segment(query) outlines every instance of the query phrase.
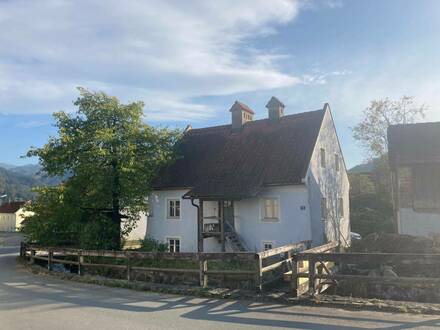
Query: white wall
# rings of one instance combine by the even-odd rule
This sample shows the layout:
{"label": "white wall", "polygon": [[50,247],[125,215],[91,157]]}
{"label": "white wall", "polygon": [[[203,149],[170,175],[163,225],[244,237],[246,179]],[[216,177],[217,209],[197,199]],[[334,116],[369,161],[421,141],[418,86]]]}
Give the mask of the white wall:
{"label": "white wall", "polygon": [[[188,191],[184,190],[168,190],[166,191],[155,191],[151,196],[150,212],[153,214],[148,217],[147,230],[147,235],[162,242],[166,242],[167,237],[173,237],[180,238],[181,252],[197,252],[197,208],[191,205],[190,200],[184,200],[180,198]],[[180,219],[167,219],[167,199],[181,199],[181,210]]]}
{"label": "white wall", "polygon": [[[303,184],[298,186],[290,186],[267,188],[255,198],[242,200],[234,203],[235,209],[235,223],[236,229],[239,234],[244,240],[248,248],[252,251],[263,251],[262,241],[273,241],[273,247],[277,247],[296,242],[311,239],[310,222],[310,213],[307,190]],[[278,222],[266,222],[262,221],[263,217],[262,210],[263,203],[265,198],[279,198],[280,218]]]}
{"label": "white wall", "polygon": [[12,232],[16,230],[16,216],[15,214],[5,213],[0,213],[0,231],[8,232]]}
{"label": "white wall", "polygon": [[399,234],[415,235],[420,236],[429,236],[436,233],[440,233],[440,214],[436,213],[427,213],[417,212],[410,208],[402,208],[398,210]]}
{"label": "white wall", "polygon": [[[235,202],[235,224],[237,232],[244,240],[248,248],[253,251],[262,251],[262,241],[272,241],[274,247],[311,239],[308,197],[307,191],[304,185],[296,186],[275,187],[266,189],[256,198],[247,199]],[[174,219],[167,219],[166,202],[168,198],[179,198],[187,192],[179,189],[169,191],[155,191],[152,206],[153,216],[148,217],[147,235],[158,240],[165,242],[167,237],[177,237],[181,239],[181,252],[197,252],[197,210],[189,200],[181,200],[181,215],[180,220]],[[279,198],[280,220],[276,222],[263,222],[262,207],[265,197]],[[217,238],[206,238],[204,242],[204,252],[221,252],[221,244]],[[204,217],[217,216],[218,208],[217,202],[204,202]],[[205,220],[205,223],[216,222],[216,220]]]}
{"label": "white wall", "polygon": [[[331,114],[329,110],[327,110],[324,117],[321,130],[313,154],[307,176],[306,182],[309,189],[309,201],[311,208],[311,227],[313,243],[314,246],[320,245],[328,241],[336,240],[340,237],[341,243],[349,244],[350,239],[349,206],[349,181],[342,154]],[[328,214],[327,221],[322,221],[321,210],[321,200],[323,197],[327,198]],[[344,202],[344,218],[338,217],[338,198],[343,198]],[[325,168],[321,167],[321,148],[325,148],[326,164]],[[340,158],[340,169],[337,173],[335,166],[335,154],[339,154]]]}

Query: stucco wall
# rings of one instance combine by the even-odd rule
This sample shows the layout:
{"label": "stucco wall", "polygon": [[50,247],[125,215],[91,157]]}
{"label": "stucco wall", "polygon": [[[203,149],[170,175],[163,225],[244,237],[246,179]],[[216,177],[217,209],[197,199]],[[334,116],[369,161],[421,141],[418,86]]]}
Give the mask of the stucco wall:
{"label": "stucco wall", "polygon": [[[242,200],[235,203],[235,220],[237,231],[244,240],[248,248],[253,251],[261,251],[263,248],[263,241],[269,241],[273,242],[273,247],[277,247],[304,240],[311,240],[310,216],[307,190],[303,184],[299,186],[291,186],[267,188],[255,198]],[[279,213],[280,217],[278,222],[267,222],[263,221],[262,207],[265,198],[279,198]]]}
{"label": "stucco wall", "polygon": [[435,233],[440,233],[440,214],[436,213],[427,213],[417,212],[410,208],[401,208],[398,212],[399,230],[399,234],[415,235],[420,236],[429,236]]}
{"label": "stucco wall", "polygon": [[0,231],[11,232],[15,231],[16,225],[16,216],[15,214],[5,213],[0,213]]}
{"label": "stucco wall", "polygon": [[[322,123],[322,128],[317,140],[307,175],[306,183],[309,188],[309,201],[311,209],[311,227],[313,246],[321,245],[327,241],[337,240],[341,240],[341,243],[349,244],[350,236],[350,226],[349,219],[350,215],[349,204],[349,182],[347,173],[343,159],[343,155],[339,145],[338,140],[331,113],[327,110]],[[321,208],[321,200],[323,197],[327,198],[327,206],[328,212],[327,221],[322,221]],[[338,216],[338,198],[343,198],[344,215],[342,218]],[[326,165],[324,169],[321,165],[321,147],[325,150]],[[336,170],[335,154],[338,154],[340,159],[340,169],[338,173]]]}
{"label": "stucco wall", "polygon": [[[166,242],[167,237],[173,237],[180,238],[181,252],[197,252],[197,209],[193,206],[192,206],[190,201],[181,199],[182,196],[188,191],[184,190],[169,190],[167,191],[157,191],[152,194],[151,199],[151,209],[152,215],[148,216],[147,231],[147,235],[162,242]],[[181,210],[180,219],[167,219],[167,200],[170,199],[180,199],[181,201]]]}
{"label": "stucco wall", "polygon": [[[234,202],[234,214],[236,230],[244,240],[248,248],[253,251],[261,251],[263,247],[263,241],[271,241],[275,247],[304,240],[311,239],[309,216],[308,194],[304,186],[285,186],[265,189],[258,197]],[[187,191],[177,190],[170,191],[158,191],[154,193],[152,205],[153,215],[148,218],[147,234],[151,237],[165,242],[167,237],[177,237],[181,239],[181,252],[197,252],[197,210],[189,200],[181,200],[181,219],[167,219],[166,206],[166,201],[171,198],[179,198]],[[274,197],[279,199],[280,213],[280,220],[276,222],[262,222],[262,205],[265,197]],[[221,246],[217,238],[209,238],[204,240],[204,252],[221,252]],[[204,202],[204,217],[217,216],[218,208],[217,202]],[[216,220],[205,220],[205,223],[214,222]]]}

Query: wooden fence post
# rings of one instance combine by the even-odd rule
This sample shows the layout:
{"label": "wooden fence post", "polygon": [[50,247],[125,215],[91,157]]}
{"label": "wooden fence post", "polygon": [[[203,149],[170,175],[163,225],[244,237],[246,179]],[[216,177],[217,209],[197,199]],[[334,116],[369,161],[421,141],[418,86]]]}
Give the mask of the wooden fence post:
{"label": "wooden fence post", "polygon": [[261,292],[263,288],[263,271],[262,273],[263,266],[262,259],[260,255],[261,254],[256,254],[256,265],[255,284],[256,290],[257,292]]}
{"label": "wooden fence post", "polygon": [[199,254],[199,271],[200,285],[202,288],[206,288],[208,285],[208,276],[206,273],[208,269],[208,262],[207,260],[203,260]]}
{"label": "wooden fence post", "polygon": [[20,242],[20,257],[23,258],[25,257],[25,244],[24,242]]}
{"label": "wooden fence post", "polygon": [[79,251],[78,254],[78,275],[83,275],[82,265],[84,262],[84,258],[81,254],[81,251]]}
{"label": "wooden fence post", "polygon": [[31,249],[30,258],[30,264],[34,264],[35,260],[34,258],[36,254],[36,250],[35,249]]}
{"label": "wooden fence post", "polygon": [[297,278],[298,270],[298,262],[296,256],[294,256],[291,263],[292,276],[291,277],[290,288],[292,293],[295,297],[298,296],[298,276]]}
{"label": "wooden fence post", "polygon": [[48,253],[48,262],[47,267],[50,272],[52,269],[52,263],[53,255],[53,251],[49,250]]}
{"label": "wooden fence post", "polygon": [[130,254],[127,252],[125,253],[126,257],[127,273],[127,281],[131,281],[131,269],[130,258]]}
{"label": "wooden fence post", "polygon": [[315,259],[312,257],[310,257],[308,261],[309,263],[308,267],[309,277],[309,294],[312,296],[314,296],[315,292],[315,268],[316,270]]}

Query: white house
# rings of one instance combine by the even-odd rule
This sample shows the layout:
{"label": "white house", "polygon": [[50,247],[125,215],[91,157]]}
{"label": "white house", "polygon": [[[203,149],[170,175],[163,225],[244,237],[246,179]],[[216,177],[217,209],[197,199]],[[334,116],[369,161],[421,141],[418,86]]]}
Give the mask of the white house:
{"label": "white house", "polygon": [[284,116],[284,105],[273,96],[266,106],[268,110],[268,119],[253,120],[254,113],[248,106],[236,101],[231,109],[232,123],[228,125],[186,130],[180,148],[180,158],[171,166],[163,170],[150,197],[150,215],[143,217],[143,226],[147,223],[147,235],[160,241],[167,242],[171,251],[189,252],[204,251],[210,252],[231,251],[260,251],[304,240],[311,240],[314,246],[330,241],[337,240],[348,246],[350,240],[349,203],[349,184],[344,160],[328,103],[320,110]]}
{"label": "white house", "polygon": [[25,212],[23,209],[25,202],[8,202],[0,205],[0,232],[13,232],[20,229],[22,221],[24,220]]}
{"label": "white house", "polygon": [[430,236],[440,233],[440,122],[433,123],[421,123],[390,126],[388,130],[389,156],[393,185],[393,200],[398,233],[403,234],[423,236]]}

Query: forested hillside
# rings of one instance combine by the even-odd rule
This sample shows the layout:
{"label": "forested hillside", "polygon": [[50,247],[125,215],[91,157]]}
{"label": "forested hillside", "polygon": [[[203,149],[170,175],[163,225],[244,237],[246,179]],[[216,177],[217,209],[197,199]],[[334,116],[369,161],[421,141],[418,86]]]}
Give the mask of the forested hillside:
{"label": "forested hillside", "polygon": [[32,191],[33,186],[34,187],[59,184],[61,180],[58,178],[50,178],[40,173],[40,169],[39,165],[33,165],[33,164],[21,166],[14,166],[7,164],[0,164],[0,195],[7,194],[7,200],[27,200],[32,199],[36,196]]}

